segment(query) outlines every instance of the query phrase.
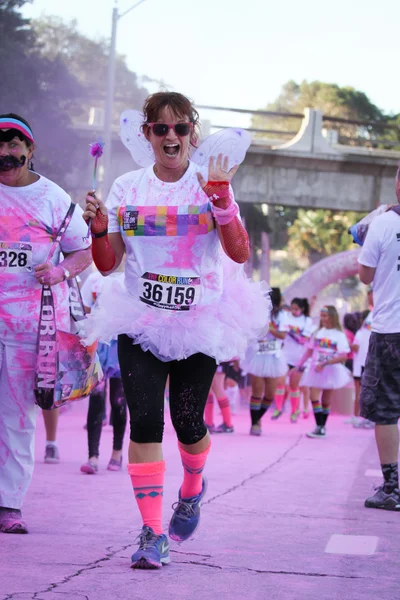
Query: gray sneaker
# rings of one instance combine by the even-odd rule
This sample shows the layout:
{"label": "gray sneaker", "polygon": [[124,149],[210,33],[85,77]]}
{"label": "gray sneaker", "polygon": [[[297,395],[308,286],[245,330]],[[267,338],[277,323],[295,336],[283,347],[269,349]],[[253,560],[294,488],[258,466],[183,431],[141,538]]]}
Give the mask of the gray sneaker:
{"label": "gray sneaker", "polygon": [[233,426],[229,426],[224,423],[223,423],[218,426],[218,427],[214,429],[214,433],[233,433],[234,431],[234,430]]}
{"label": "gray sneaker", "polygon": [[250,431],[250,435],[255,436],[261,436],[262,434],[262,430],[260,422],[259,422],[254,425],[252,425]]}
{"label": "gray sneaker", "polygon": [[48,464],[58,464],[60,461],[60,457],[59,452],[57,447],[50,445],[46,445],[45,452],[44,462]]}
{"label": "gray sneaker", "polygon": [[325,438],[326,436],[326,432],[325,427],[319,426],[318,426],[311,432],[307,432],[307,437],[312,438]]}
{"label": "gray sneaker", "polygon": [[384,484],[375,489],[375,494],[365,500],[365,507],[396,511],[400,511],[400,493],[398,488],[389,493],[384,492]]}

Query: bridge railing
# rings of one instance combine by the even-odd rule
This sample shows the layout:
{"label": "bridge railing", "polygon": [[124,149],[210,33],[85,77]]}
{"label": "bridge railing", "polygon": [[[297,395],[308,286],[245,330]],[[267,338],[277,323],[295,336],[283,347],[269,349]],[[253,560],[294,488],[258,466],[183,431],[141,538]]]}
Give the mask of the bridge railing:
{"label": "bridge railing", "polygon": [[[400,125],[384,121],[362,120],[346,118],[322,114],[323,134],[332,142],[345,145],[390,148],[400,147]],[[252,118],[259,117],[269,123],[276,123],[277,127],[268,127],[264,128],[252,125],[244,128],[254,134],[256,139],[267,139],[274,135],[277,139],[270,140],[271,145],[280,139],[286,141],[293,137],[299,132],[302,121],[305,117],[305,113],[296,113],[262,110],[254,110],[230,107],[223,107],[208,105],[196,105],[196,109],[248,115]],[[222,129],[231,125],[221,125],[209,122],[210,129]],[[295,129],[293,124],[297,121],[299,126]],[[290,123],[290,129],[286,128]]]}

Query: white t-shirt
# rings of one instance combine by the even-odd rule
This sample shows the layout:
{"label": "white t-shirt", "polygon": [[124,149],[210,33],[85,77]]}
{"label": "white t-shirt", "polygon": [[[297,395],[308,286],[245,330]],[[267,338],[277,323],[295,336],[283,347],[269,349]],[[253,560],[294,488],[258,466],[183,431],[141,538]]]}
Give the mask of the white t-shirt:
{"label": "white t-shirt", "polygon": [[288,365],[296,366],[304,353],[314,328],[313,323],[311,318],[301,314],[299,317],[294,316],[290,313],[287,313],[285,317],[286,321],[286,328],[287,334],[284,343],[284,352],[286,359]]}
{"label": "white t-shirt", "polygon": [[[280,352],[283,346],[283,340],[275,337],[269,330],[266,335],[259,339],[257,343],[257,354],[272,354],[276,355]],[[287,327],[286,316],[285,312],[281,310],[277,315],[271,316],[271,323],[278,332],[287,332]]]}
{"label": "white t-shirt", "polygon": [[353,343],[359,346],[359,350],[354,353],[353,366],[353,375],[356,377],[360,377],[362,368],[365,366],[369,343],[372,327],[372,310],[364,321],[360,329],[356,332]]}
{"label": "white t-shirt", "polygon": [[323,362],[340,354],[348,354],[350,350],[349,344],[345,333],[336,329],[330,328],[320,328],[314,333],[308,347],[313,350],[312,361],[313,365],[319,362]]}
{"label": "white t-shirt", "polygon": [[380,333],[400,333],[400,216],[393,211],[388,211],[374,219],[370,225],[358,262],[365,266],[375,268],[376,270],[373,282],[374,302],[374,307],[372,321],[372,331]]}
{"label": "white t-shirt", "polygon": [[211,203],[196,178],[196,172],[201,171],[207,179],[207,171],[190,162],[187,171],[179,181],[172,183],[162,181],[154,174],[153,165],[124,175],[115,181],[107,201],[109,216],[109,233],[120,232],[126,249],[125,284],[130,295],[151,307],[166,310],[192,310],[197,305],[206,305],[219,301],[223,287],[223,253],[213,217]]}
{"label": "white t-shirt", "polygon": [[[56,184],[41,175],[39,180],[28,186],[13,187],[0,184],[0,323],[13,333],[35,332],[38,326],[42,289],[42,285],[35,279],[33,268],[46,261],[54,238],[66,214],[71,202],[69,195]],[[65,254],[89,247],[92,240],[86,238],[88,227],[82,217],[82,209],[77,205],[74,214],[61,242],[61,250]],[[68,287],[64,282],[52,287],[56,311],[57,328],[69,330],[70,323],[69,316]],[[60,259],[60,251],[58,248],[52,260],[56,265]]]}

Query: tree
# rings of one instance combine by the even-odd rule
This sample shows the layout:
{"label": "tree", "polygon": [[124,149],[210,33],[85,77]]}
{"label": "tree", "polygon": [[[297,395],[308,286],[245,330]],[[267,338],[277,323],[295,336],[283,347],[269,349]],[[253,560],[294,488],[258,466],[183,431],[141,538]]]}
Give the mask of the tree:
{"label": "tree", "polygon": [[[76,120],[88,122],[89,112],[92,107],[102,113],[104,104],[107,76],[109,46],[108,41],[102,38],[97,40],[91,39],[78,32],[76,19],[68,23],[55,16],[47,16],[32,23],[40,48],[41,55],[50,60],[60,60],[79,83],[82,89],[82,93],[79,102],[75,102],[71,115]],[[113,122],[118,124],[120,112],[127,108],[141,108],[148,93],[147,89],[138,85],[138,76],[127,68],[125,56],[117,56],[116,65],[116,82],[115,99],[113,109]]]}
{"label": "tree", "polygon": [[[351,143],[351,139],[361,137],[365,138],[381,136],[388,117],[370,101],[366,94],[350,86],[340,87],[336,84],[326,83],[318,81],[308,82],[304,80],[299,84],[292,80],[284,84],[278,97],[274,102],[267,104],[265,110],[276,112],[302,113],[306,107],[318,109],[325,115],[347,119],[363,121],[372,121],[382,123],[382,126],[373,125],[365,126],[324,122],[326,128],[340,129],[340,133],[344,142]],[[296,132],[299,128],[299,119],[288,117],[282,118],[268,117],[260,115],[254,115],[252,122],[252,127],[262,129],[270,129]],[[291,136],[280,136],[287,141]]]}
{"label": "tree", "polygon": [[288,229],[289,237],[288,250],[295,256],[303,258],[307,256],[312,264],[323,258],[339,252],[354,248],[352,237],[348,233],[349,227],[361,219],[365,215],[359,213],[350,211],[345,213],[339,213],[329,210],[311,210],[299,209],[297,217],[292,226]]}
{"label": "tree", "polygon": [[64,184],[66,165],[71,158],[75,142],[75,136],[69,127],[70,121],[68,113],[71,104],[80,92],[80,86],[74,77],[70,75],[64,64],[58,59],[50,60],[40,55],[37,46],[37,40],[28,20],[23,18],[18,10],[25,4],[26,0],[0,0],[0,52],[3,57],[0,67],[0,76],[3,83],[0,105],[0,113],[15,112],[30,121],[37,144],[36,160],[40,171],[60,184]]}

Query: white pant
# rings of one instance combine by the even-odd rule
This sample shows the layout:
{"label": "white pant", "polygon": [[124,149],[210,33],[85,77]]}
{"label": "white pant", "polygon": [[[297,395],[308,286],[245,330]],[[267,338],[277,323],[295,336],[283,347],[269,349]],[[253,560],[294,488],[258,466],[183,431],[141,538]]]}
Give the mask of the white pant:
{"label": "white pant", "polygon": [[34,460],[34,438],[36,419],[38,408],[35,404],[34,391],[34,381],[36,361],[36,334],[22,332],[18,334],[12,333],[0,323],[0,506],[19,509],[22,505],[33,474]]}

